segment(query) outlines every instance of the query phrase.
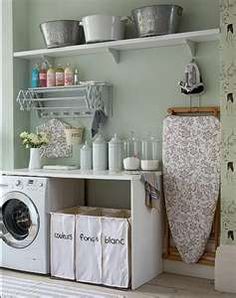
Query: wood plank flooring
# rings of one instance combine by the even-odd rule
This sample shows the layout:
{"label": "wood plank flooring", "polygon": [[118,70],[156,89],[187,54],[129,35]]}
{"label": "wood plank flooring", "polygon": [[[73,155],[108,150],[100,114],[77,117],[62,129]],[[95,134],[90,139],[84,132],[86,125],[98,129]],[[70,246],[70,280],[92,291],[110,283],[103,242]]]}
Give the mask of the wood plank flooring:
{"label": "wood plank flooring", "polygon": [[[34,282],[38,281],[38,284],[47,282],[53,285],[63,286],[68,287],[67,286],[71,287],[85,291],[96,291],[105,296],[108,294],[113,294],[120,295],[125,298],[203,298],[207,297],[212,298],[227,298],[236,297],[236,294],[231,294],[221,293],[214,290],[214,283],[210,280],[190,277],[172,274],[164,273],[160,275],[153,280],[141,287],[135,291],[125,291],[115,290],[108,288],[88,285],[74,282],[53,279],[44,276],[18,272],[4,269],[0,269],[0,286],[1,284],[1,276],[11,276],[21,278],[28,280],[32,280]],[[17,298],[16,296],[11,298]],[[5,296],[4,298],[9,298]],[[44,296],[45,298],[48,296]]]}

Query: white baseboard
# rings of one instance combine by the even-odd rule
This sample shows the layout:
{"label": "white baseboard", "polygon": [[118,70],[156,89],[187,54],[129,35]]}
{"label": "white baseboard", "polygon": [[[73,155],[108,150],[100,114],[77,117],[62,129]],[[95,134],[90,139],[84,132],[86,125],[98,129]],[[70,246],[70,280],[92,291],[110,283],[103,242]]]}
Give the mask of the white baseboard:
{"label": "white baseboard", "polygon": [[236,293],[236,246],[226,245],[221,245],[217,250],[216,254],[215,273],[215,289],[222,292]]}
{"label": "white baseboard", "polygon": [[209,279],[214,280],[214,267],[212,266],[203,265],[199,264],[186,264],[182,262],[178,261],[167,260],[163,260],[164,266],[164,272],[172,273],[177,274],[195,277]]}

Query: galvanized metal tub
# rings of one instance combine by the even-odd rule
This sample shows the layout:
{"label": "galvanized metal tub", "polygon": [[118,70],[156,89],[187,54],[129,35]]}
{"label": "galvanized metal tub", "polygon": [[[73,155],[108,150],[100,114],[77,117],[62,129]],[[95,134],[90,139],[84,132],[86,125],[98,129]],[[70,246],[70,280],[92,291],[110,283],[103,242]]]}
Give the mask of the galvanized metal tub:
{"label": "galvanized metal tub", "polygon": [[47,47],[48,48],[52,48],[82,44],[85,42],[83,27],[81,26],[79,21],[69,20],[57,20],[55,21],[51,21],[40,24],[40,29],[43,35],[44,40]]}
{"label": "galvanized metal tub", "polygon": [[183,12],[183,8],[179,6],[175,5],[154,5],[152,6],[148,6],[137,8],[131,11],[137,31],[139,37],[144,37],[177,33],[181,17]]}

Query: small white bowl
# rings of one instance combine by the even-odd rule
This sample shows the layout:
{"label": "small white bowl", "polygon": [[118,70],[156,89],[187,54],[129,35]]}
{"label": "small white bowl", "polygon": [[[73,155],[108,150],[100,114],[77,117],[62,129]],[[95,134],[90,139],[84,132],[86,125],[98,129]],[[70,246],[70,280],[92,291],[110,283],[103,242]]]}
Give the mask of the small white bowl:
{"label": "small white bowl", "polygon": [[158,170],[159,166],[159,160],[141,160],[141,169],[145,171],[154,171]]}
{"label": "small white bowl", "polygon": [[128,157],[123,160],[123,165],[125,170],[138,170],[140,166],[140,162],[139,158],[135,157]]}

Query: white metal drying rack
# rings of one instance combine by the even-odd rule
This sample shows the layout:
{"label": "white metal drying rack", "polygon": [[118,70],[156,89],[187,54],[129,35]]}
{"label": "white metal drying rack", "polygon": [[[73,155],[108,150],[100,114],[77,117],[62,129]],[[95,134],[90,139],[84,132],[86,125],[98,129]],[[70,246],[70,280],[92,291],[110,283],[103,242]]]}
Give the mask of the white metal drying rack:
{"label": "white metal drying rack", "polygon": [[102,110],[106,116],[110,116],[112,113],[112,84],[105,82],[92,81],[90,82],[82,82],[78,85],[54,87],[47,87],[29,88],[26,90],[20,90],[17,97],[17,101],[20,106],[20,110],[27,111],[36,110],[39,116],[44,118],[71,117],[89,117],[93,116],[96,110]]}

